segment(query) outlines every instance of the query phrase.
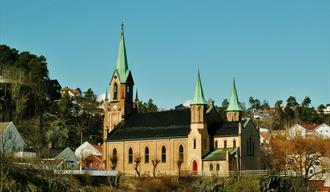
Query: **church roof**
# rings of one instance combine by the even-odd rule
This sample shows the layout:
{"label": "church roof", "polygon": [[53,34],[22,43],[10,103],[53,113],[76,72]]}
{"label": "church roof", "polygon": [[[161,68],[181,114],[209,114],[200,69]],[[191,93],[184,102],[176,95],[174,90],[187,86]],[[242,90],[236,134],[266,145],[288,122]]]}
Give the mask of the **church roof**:
{"label": "church roof", "polygon": [[[237,136],[239,128],[238,130],[239,121],[233,121],[231,122],[227,121],[223,121],[219,127],[216,130],[214,135],[217,136]],[[246,121],[241,122],[243,128],[244,126]]]}
{"label": "church roof", "polygon": [[204,161],[213,161],[226,160],[226,154],[228,151],[231,155],[235,150],[238,150],[235,148],[228,148],[226,149],[217,149],[212,151],[203,158]]}
{"label": "church roof", "polygon": [[197,78],[196,82],[194,95],[191,103],[192,105],[197,104],[201,104],[206,105],[207,103],[204,97],[203,89],[202,86],[200,76],[199,69],[198,71]]}
{"label": "church roof", "polygon": [[124,34],[123,25],[122,23],[122,30],[120,36],[120,40],[118,52],[116,63],[116,69],[115,69],[119,77],[119,79],[121,83],[125,83],[130,72],[129,67],[128,69],[128,64],[126,50]]}
{"label": "church roof", "polygon": [[124,122],[118,125],[115,129],[110,132],[108,136],[108,140],[112,141],[119,140],[124,140],[147,139],[163,138],[174,137],[187,137],[190,131],[190,112],[189,108],[184,110],[173,110],[160,112],[142,113],[135,114],[130,117]]}
{"label": "church roof", "polygon": [[233,86],[231,96],[230,102],[226,110],[227,111],[243,111],[243,110],[238,100],[237,92],[236,89],[235,80],[233,80]]}

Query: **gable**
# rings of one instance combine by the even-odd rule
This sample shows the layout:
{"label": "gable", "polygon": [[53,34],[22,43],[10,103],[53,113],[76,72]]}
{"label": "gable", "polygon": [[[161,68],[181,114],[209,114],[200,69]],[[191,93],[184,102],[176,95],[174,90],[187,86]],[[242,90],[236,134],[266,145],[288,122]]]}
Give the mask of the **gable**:
{"label": "gable", "polygon": [[60,154],[55,157],[58,158],[63,158],[70,161],[78,161],[78,158],[72,150],[68,147],[64,149]]}
{"label": "gable", "polygon": [[10,150],[19,151],[23,151],[23,150],[25,143],[23,139],[17,129],[15,125],[11,122],[7,122],[5,123],[0,123],[1,125],[0,129],[1,133],[0,135],[2,135],[0,138],[2,140],[4,140],[0,143],[1,147],[4,143],[5,147],[5,150],[12,151]]}
{"label": "gable", "polygon": [[91,154],[94,155],[102,155],[100,151],[99,151],[92,145],[88,142],[87,141],[85,142],[77,148],[76,148],[75,152],[74,152],[77,157],[79,158],[81,157],[81,153],[84,157]]}
{"label": "gable", "polygon": [[258,130],[254,124],[249,118],[244,124],[243,122],[243,127],[242,132],[243,134],[247,134],[251,136],[254,136],[260,138],[260,134]]}

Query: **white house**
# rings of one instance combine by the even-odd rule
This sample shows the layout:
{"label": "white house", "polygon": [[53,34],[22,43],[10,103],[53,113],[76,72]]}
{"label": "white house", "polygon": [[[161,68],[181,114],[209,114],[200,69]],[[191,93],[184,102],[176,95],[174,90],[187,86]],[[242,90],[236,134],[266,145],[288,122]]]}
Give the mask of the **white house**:
{"label": "white house", "polygon": [[23,151],[25,144],[25,143],[23,139],[17,129],[13,123],[14,122],[1,122],[0,125],[0,151],[6,151],[10,152],[15,151],[15,152],[19,151]]}
{"label": "white house", "polygon": [[294,125],[288,129],[289,137],[292,138],[298,135],[302,136],[303,137],[313,134],[315,129],[319,126],[317,125],[312,124],[308,124],[302,125],[296,124]]}
{"label": "white house", "polygon": [[88,142],[86,141],[77,148],[76,147],[75,154],[79,159],[83,159],[82,160],[91,155],[100,156],[103,154],[94,146]]}
{"label": "white house", "polygon": [[315,133],[316,133],[324,137],[330,138],[330,126],[324,123],[322,124],[315,129]]}

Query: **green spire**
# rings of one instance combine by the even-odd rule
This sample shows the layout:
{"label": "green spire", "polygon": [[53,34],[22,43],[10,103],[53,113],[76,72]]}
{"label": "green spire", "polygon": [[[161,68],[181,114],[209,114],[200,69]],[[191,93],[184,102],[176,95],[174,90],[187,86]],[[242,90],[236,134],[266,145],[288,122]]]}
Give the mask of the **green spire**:
{"label": "green spire", "polygon": [[116,64],[116,69],[118,73],[119,78],[121,82],[121,83],[125,83],[127,77],[129,72],[127,59],[125,43],[124,35],[124,31],[123,27],[124,25],[122,22],[121,27],[121,31],[122,29],[120,36],[120,40],[118,52]]}
{"label": "green spire", "polygon": [[199,69],[198,71],[197,78],[196,82],[194,95],[191,103],[192,105],[197,104],[201,104],[206,105],[207,103],[204,97],[203,89],[202,86],[200,76]]}
{"label": "green spire", "polygon": [[239,103],[236,89],[235,80],[233,80],[233,86],[231,96],[230,102],[226,110],[227,111],[243,111],[241,105]]}

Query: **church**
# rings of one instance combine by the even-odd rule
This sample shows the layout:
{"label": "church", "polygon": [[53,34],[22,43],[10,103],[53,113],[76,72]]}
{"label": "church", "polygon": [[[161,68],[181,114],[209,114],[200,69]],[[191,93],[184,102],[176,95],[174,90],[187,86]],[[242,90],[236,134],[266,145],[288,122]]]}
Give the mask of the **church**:
{"label": "church", "polygon": [[104,105],[103,150],[102,157],[105,170],[115,170],[127,173],[134,173],[136,168],[142,174],[152,174],[154,169],[161,174],[177,174],[179,170],[201,175],[227,175],[228,171],[247,170],[256,170],[260,168],[260,140],[259,131],[250,119],[242,119],[242,108],[239,102],[234,80],[229,105],[226,111],[227,120],[222,120],[215,107],[213,102],[206,102],[203,91],[201,77],[198,71],[190,108],[157,112],[139,113],[139,100],[137,96],[133,100],[133,92],[134,82],[132,73],[128,66],[123,27],[122,24],[118,54],[114,71],[109,84],[110,97],[106,97]]}

